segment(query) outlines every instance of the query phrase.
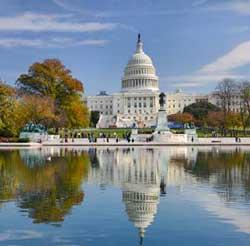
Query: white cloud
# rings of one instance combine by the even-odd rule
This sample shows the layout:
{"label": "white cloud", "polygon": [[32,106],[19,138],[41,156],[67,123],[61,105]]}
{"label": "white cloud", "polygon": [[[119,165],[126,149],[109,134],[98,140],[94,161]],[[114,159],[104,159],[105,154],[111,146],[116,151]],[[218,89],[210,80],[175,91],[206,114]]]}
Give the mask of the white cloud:
{"label": "white cloud", "polygon": [[121,9],[123,10],[110,11],[106,10],[106,11],[92,11],[88,9],[84,9],[81,4],[81,0],[76,1],[68,0],[52,0],[54,4],[65,10],[72,12],[77,12],[82,14],[89,15],[96,17],[105,17],[136,16],[140,16],[169,15],[173,15],[187,13],[196,13],[197,10],[199,14],[201,10],[210,11],[229,11],[247,15],[250,14],[250,0],[227,0],[221,1],[199,0],[193,0],[191,6],[197,8],[188,8],[180,10],[181,9],[164,9],[156,11],[151,10],[147,12],[145,9],[141,9],[139,12],[133,9],[127,10]]}
{"label": "white cloud", "polygon": [[240,14],[249,15],[250,13],[250,1],[248,0],[226,0],[226,1],[215,4],[208,7],[207,8],[208,10],[217,11],[227,11],[236,12]]}
{"label": "white cloud", "polygon": [[209,74],[205,74],[197,73],[198,72],[189,75],[171,76],[170,76],[163,78],[163,81],[166,81],[170,83],[175,83],[171,86],[174,87],[190,88],[197,87],[201,87],[206,85],[209,83],[213,82],[217,82],[225,78],[239,79],[243,79],[246,77],[242,75],[232,74],[230,73],[226,74],[222,74],[216,75],[218,74],[213,75]]}
{"label": "white cloud", "polygon": [[0,242],[2,242],[10,240],[27,240],[41,238],[43,237],[43,234],[40,232],[32,230],[8,230],[1,233],[0,234]]}
{"label": "white cloud", "polygon": [[197,71],[191,74],[186,75],[172,76],[165,77],[165,81],[174,83],[173,87],[174,86],[185,87],[201,87],[208,84],[208,83],[212,83],[217,82],[225,78],[240,79],[244,79],[248,78],[247,76],[242,74],[238,74],[235,70],[250,64],[250,40],[240,44],[226,54],[220,57],[213,62],[204,66]]}
{"label": "white cloud", "polygon": [[232,34],[236,34],[245,32],[249,31],[250,27],[249,29],[249,26],[245,25],[241,26],[236,26],[231,28],[227,33]]}
{"label": "white cloud", "polygon": [[[110,18],[108,17],[118,18],[122,16],[125,17],[136,17],[153,16],[170,15],[174,15],[193,12],[192,11],[191,9],[182,9],[184,10],[176,9],[163,9],[155,11],[153,9],[147,10],[143,8],[139,11],[129,4],[130,8],[125,9],[122,7],[118,7],[119,3],[117,6],[118,8],[115,10],[108,10],[108,9],[100,11],[96,10],[88,9],[82,7],[81,0],[76,1],[68,0],[52,0],[54,4],[63,9],[68,11],[73,12],[79,13],[86,16],[86,15],[91,16],[97,18]],[[202,2],[206,2],[209,0],[197,0],[197,4],[195,1],[193,5],[202,5]]]}
{"label": "white cloud", "polygon": [[61,48],[77,46],[86,46],[84,45],[93,46],[100,46],[104,45],[108,43],[108,40],[87,39],[85,40],[77,40],[69,38],[61,38],[45,39],[47,40],[41,39],[32,39],[12,38],[0,38],[0,47],[6,48],[21,47],[45,48]]}
{"label": "white cloud", "polygon": [[70,15],[45,15],[30,13],[24,13],[26,14],[10,17],[0,17],[0,31],[27,31],[38,32],[43,31],[66,32],[90,32],[107,30],[111,30],[115,28],[117,24],[111,23],[89,22],[85,23],[77,22],[73,22],[69,19]]}
{"label": "white cloud", "polygon": [[76,1],[68,0],[53,0],[51,1],[59,7],[65,10],[72,12],[81,13],[79,14],[94,16],[98,15],[98,13],[103,13],[101,12],[95,11],[91,11],[87,9],[83,9],[81,0]]}
{"label": "white cloud", "polygon": [[77,9],[71,6],[73,5],[69,4],[68,4],[67,0],[66,2],[63,0],[52,0],[56,5],[66,10],[73,11],[77,11]]}
{"label": "white cloud", "polygon": [[250,40],[239,45],[232,50],[227,54],[221,57],[220,57],[214,62],[205,66],[198,71],[201,73],[211,73],[216,74],[230,71],[243,66],[248,65],[250,64]]}
{"label": "white cloud", "polygon": [[197,0],[191,5],[195,6],[199,6],[203,5],[209,1],[207,0]]}

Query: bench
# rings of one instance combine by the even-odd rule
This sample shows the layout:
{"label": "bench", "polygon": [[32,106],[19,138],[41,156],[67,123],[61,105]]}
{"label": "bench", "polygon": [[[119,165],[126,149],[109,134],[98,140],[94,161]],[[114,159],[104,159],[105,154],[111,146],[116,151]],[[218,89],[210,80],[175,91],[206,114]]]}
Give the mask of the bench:
{"label": "bench", "polygon": [[212,140],[211,143],[221,143],[221,141],[219,140]]}

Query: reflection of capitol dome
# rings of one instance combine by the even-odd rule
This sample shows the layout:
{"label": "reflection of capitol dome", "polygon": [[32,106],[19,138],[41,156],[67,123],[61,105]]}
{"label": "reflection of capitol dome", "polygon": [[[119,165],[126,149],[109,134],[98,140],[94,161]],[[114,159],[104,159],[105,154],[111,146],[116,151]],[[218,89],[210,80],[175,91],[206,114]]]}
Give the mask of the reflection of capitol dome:
{"label": "reflection of capitol dome", "polygon": [[134,159],[133,162],[128,163],[127,168],[127,176],[122,185],[123,195],[123,200],[127,214],[129,219],[139,231],[139,235],[142,243],[143,236],[146,230],[152,223],[157,212],[157,206],[159,202],[160,192],[160,170],[159,165],[153,161],[154,155],[152,152],[148,152],[149,154],[147,161],[143,157]]}
{"label": "reflection of capitol dome", "polygon": [[145,231],[150,224],[154,221],[154,218],[157,212],[157,206],[159,202],[159,195],[160,191],[158,187],[153,188],[149,188],[148,190],[144,192],[128,191],[129,190],[123,191],[123,201],[125,205],[127,214],[129,218],[129,219],[139,231],[139,235],[142,243],[142,240],[144,236]]}
{"label": "reflection of capitol dome", "polygon": [[138,36],[138,40],[135,54],[132,57],[129,61],[125,69],[124,76],[122,80],[122,91],[141,90],[149,90],[158,91],[159,89],[158,82],[158,78],[156,74],[155,68],[152,61],[150,57],[144,53],[143,48],[143,44],[140,38],[140,33]]}
{"label": "reflection of capitol dome", "polygon": [[88,179],[90,183],[93,182],[97,183],[101,186],[113,185],[121,187],[124,206],[129,219],[139,231],[139,235],[142,242],[146,229],[153,223],[155,215],[156,215],[161,193],[164,188],[164,178],[167,174],[168,152],[163,152],[156,149],[139,149],[134,150],[129,148],[119,149],[120,150],[112,149],[107,150],[103,149],[98,149],[96,153],[98,155],[100,164],[98,168],[90,168]]}

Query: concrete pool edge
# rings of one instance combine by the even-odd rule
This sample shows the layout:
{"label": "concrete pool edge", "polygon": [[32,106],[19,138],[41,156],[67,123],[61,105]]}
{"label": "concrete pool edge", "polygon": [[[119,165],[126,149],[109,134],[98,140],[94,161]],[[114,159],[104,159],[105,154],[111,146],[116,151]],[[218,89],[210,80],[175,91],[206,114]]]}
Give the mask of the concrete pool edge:
{"label": "concrete pool edge", "polygon": [[100,143],[40,143],[34,143],[30,142],[32,143],[0,143],[0,148],[13,147],[37,148],[44,147],[68,147],[66,146],[73,147],[103,147],[124,147],[149,146],[147,147],[154,146],[250,146],[250,142],[246,143],[247,142],[239,143],[188,143],[156,143],[152,142],[148,143]]}

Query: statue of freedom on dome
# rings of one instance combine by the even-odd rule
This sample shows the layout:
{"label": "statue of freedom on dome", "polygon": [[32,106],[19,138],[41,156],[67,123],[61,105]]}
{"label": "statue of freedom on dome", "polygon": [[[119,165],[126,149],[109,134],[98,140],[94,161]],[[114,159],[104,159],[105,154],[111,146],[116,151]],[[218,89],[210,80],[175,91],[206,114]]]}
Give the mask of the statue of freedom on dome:
{"label": "statue of freedom on dome", "polygon": [[141,41],[141,35],[142,34],[138,33],[138,39],[137,43],[140,43]]}

